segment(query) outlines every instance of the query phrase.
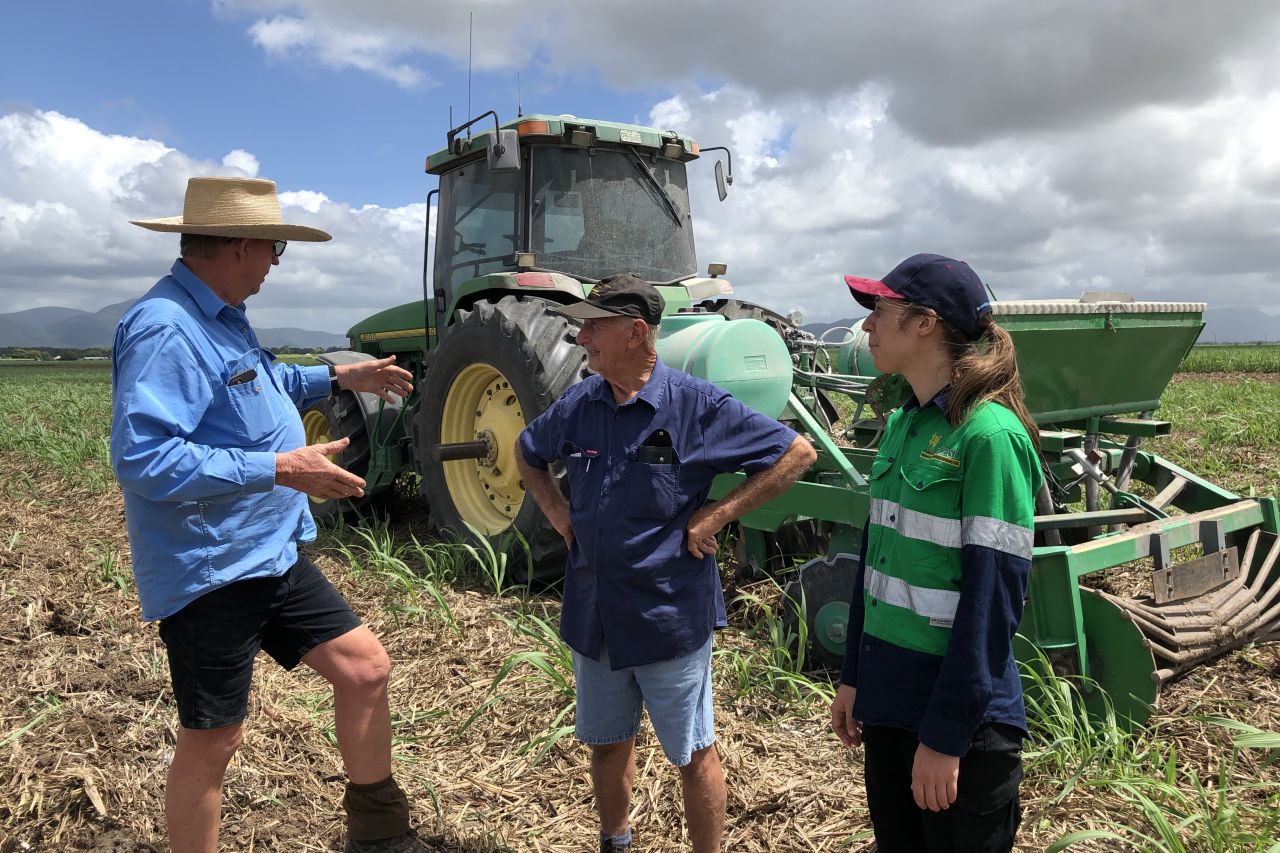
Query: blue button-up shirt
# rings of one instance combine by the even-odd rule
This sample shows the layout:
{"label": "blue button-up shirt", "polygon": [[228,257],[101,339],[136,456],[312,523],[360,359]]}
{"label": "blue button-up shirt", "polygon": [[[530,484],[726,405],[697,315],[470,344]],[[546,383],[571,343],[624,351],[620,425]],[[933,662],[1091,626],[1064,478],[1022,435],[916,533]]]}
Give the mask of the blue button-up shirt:
{"label": "blue button-up shirt", "polygon": [[[241,306],[228,306],[178,259],[166,276],[122,316],[113,347],[113,414],[110,446],[112,466],[123,491],[135,579],[146,621],[167,617],[207,591],[237,580],[283,574],[297,559],[296,542],[314,539],[315,531],[306,494],[275,485],[275,454],[306,445],[298,409],[326,396],[330,387],[327,367],[279,365],[259,344]],[[251,380],[229,385],[231,378],[254,372]]]}
{"label": "blue button-up shirt", "polygon": [[[567,644],[581,654],[598,660],[603,646],[614,670],[672,659],[697,651],[716,628],[726,625],[723,594],[714,557],[693,557],[686,548],[686,527],[693,512],[703,505],[715,475],[740,470],[752,473],[768,468],[789,448],[797,434],[775,420],[756,412],[714,385],[658,363],[638,396],[618,406],[609,384],[595,375],[572,387],[520,434],[521,451],[529,465],[544,469],[554,460],[563,461],[569,484],[574,543],[569,550],[560,631]],[[655,456],[639,447],[668,445],[672,454],[670,462],[644,461]]]}

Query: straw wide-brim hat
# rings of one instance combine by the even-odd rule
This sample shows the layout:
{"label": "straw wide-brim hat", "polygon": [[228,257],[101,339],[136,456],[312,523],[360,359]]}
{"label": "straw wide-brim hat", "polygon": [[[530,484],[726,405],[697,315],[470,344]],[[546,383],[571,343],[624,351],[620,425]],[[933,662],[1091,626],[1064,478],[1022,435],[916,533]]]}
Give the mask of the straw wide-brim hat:
{"label": "straw wide-brim hat", "polygon": [[269,180],[227,177],[195,177],[188,180],[182,216],[143,220],[131,220],[131,223],[154,231],[273,240],[322,242],[331,240],[331,235],[322,230],[306,226],[282,223],[275,182]]}

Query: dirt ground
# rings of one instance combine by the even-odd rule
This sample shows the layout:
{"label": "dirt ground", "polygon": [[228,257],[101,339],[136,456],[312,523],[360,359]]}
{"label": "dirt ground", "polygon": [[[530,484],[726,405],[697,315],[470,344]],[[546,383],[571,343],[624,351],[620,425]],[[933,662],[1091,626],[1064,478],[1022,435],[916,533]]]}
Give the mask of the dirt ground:
{"label": "dirt ground", "polygon": [[[0,455],[0,791],[0,851],[164,851],[163,788],[177,726],[164,655],[154,625],[141,622],[135,594],[112,580],[129,565],[119,494],[85,495],[33,474],[35,488],[17,488],[20,460]],[[398,777],[412,799],[419,832],[442,851],[580,851],[594,849],[596,832],[585,749],[566,737],[534,768],[522,748],[546,727],[563,703],[534,677],[505,683],[495,704],[489,684],[507,656],[528,646],[497,617],[513,612],[515,601],[460,588],[443,592],[459,626],[456,633],[431,613],[389,606],[391,589],[368,576],[354,577],[332,544],[309,551],[381,638],[394,660],[391,685]],[[839,747],[818,705],[801,718],[782,718],[756,694],[737,699],[726,690],[717,695],[718,734],[730,791],[725,849],[739,851],[870,850],[859,755]],[[331,704],[322,681],[309,672],[284,673],[262,656],[256,674],[244,745],[227,774],[222,849],[234,851],[340,851],[343,772],[332,738]],[[1277,731],[1280,654],[1271,646],[1235,654],[1174,685],[1161,701],[1164,734],[1179,738],[1181,761],[1200,760],[1211,776],[1223,741],[1191,716],[1217,712]],[[677,778],[652,739],[642,734],[632,818],[638,852],[685,850]],[[1053,808],[1046,805],[1065,780],[1031,776],[1023,786],[1025,818],[1019,850],[1039,850],[1067,831],[1098,825],[1114,803],[1105,792],[1081,790]],[[1237,771],[1249,778],[1277,776],[1246,755]]]}

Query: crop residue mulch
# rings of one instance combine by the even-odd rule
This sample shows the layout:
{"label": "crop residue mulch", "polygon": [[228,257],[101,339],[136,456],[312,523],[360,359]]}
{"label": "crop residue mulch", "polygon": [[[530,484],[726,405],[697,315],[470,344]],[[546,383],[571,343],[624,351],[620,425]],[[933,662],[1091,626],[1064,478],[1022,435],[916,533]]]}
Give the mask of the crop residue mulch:
{"label": "crop residue mulch", "polygon": [[[164,653],[154,625],[141,623],[133,588],[120,589],[115,579],[129,574],[119,494],[87,495],[35,475],[29,485],[0,492],[0,724],[0,851],[165,851],[163,792],[176,724]],[[442,591],[458,625],[456,632],[437,616],[431,600],[407,601],[382,579],[349,573],[336,547],[312,548],[312,555],[382,639],[394,661],[391,683],[398,777],[412,799],[421,835],[442,851],[577,851],[593,849],[596,830],[586,750],[566,736],[534,767],[528,743],[545,732],[566,701],[524,666],[494,692],[490,683],[509,654],[534,648],[498,618],[516,616],[518,600],[460,588]],[[738,697],[718,683],[717,724],[730,793],[725,849],[739,851],[870,850],[870,842],[850,839],[868,830],[859,756],[837,745],[820,706],[801,718],[789,717],[760,692]],[[227,772],[222,847],[232,851],[332,851],[341,849],[342,766],[332,739],[332,707],[324,682],[303,668],[289,674],[260,657],[243,747]],[[1179,760],[1203,767],[1202,778],[1212,778],[1224,742],[1218,731],[1191,718],[1217,712],[1273,730],[1280,729],[1280,655],[1273,646],[1245,651],[1174,684],[1164,699],[1163,732],[1179,738]],[[647,732],[641,736],[632,818],[639,849],[663,853],[684,849],[678,779]],[[1067,831],[1105,825],[1116,804],[1105,791],[1080,789],[1058,805],[1048,805],[1063,780],[1031,777],[1023,785],[1025,817],[1019,850],[1039,850]],[[1244,755],[1238,770],[1242,778],[1276,778],[1254,755]],[[17,483],[18,459],[0,456],[0,483]],[[543,599],[554,623],[556,602]],[[725,644],[747,642],[728,633]]]}

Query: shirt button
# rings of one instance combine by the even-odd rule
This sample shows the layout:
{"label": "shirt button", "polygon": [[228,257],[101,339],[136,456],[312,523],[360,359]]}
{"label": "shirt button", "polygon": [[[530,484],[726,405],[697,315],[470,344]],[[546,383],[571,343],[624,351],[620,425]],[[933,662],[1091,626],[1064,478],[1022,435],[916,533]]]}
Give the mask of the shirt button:
{"label": "shirt button", "polygon": [[882,556],[882,557],[879,558],[879,563],[883,565],[885,563],[886,559],[886,558]]}
{"label": "shirt button", "polygon": [[878,603],[877,599],[872,599],[870,603],[872,607],[876,607]]}
{"label": "shirt button", "polygon": [[868,643],[863,646],[863,651],[869,652],[871,651],[871,647]]}
{"label": "shirt button", "polygon": [[889,520],[892,522],[896,521],[896,516],[892,514],[889,516]]}

